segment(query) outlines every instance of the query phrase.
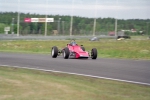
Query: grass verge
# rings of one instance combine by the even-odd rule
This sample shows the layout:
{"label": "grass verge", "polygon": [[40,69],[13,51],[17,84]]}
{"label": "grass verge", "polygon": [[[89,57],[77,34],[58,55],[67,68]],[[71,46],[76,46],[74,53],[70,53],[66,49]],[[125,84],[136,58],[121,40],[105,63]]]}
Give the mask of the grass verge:
{"label": "grass verge", "polygon": [[[150,40],[125,40],[119,41],[112,39],[101,39],[100,41],[96,42],[91,42],[87,40],[82,41],[82,40],[77,41],[78,45],[79,44],[85,45],[84,46],[87,51],[89,51],[93,48],[97,48],[98,52],[98,56],[100,57],[111,58],[117,58],[134,59],[150,59],[150,48],[149,43],[150,45]],[[0,51],[3,52],[17,52],[34,53],[46,53],[46,54],[51,52],[51,48],[54,46],[58,46],[60,50],[66,46],[66,44],[70,42],[70,40],[66,40],[56,41],[58,40],[52,41],[28,41],[22,40],[24,41],[18,40],[14,40],[16,41],[0,41]]]}
{"label": "grass verge", "polygon": [[102,79],[92,78],[81,76],[63,74],[57,73],[47,72],[32,70],[9,67],[0,67],[0,100],[150,100],[150,94],[149,96],[150,91],[150,87],[141,85],[127,83],[114,81],[106,80]]}

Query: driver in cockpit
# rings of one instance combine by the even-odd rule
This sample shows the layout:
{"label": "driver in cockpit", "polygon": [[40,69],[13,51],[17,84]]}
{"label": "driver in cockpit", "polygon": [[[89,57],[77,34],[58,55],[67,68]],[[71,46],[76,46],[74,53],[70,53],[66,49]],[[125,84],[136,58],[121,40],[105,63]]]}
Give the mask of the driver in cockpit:
{"label": "driver in cockpit", "polygon": [[70,44],[73,46],[77,45],[75,41],[76,40],[72,40]]}

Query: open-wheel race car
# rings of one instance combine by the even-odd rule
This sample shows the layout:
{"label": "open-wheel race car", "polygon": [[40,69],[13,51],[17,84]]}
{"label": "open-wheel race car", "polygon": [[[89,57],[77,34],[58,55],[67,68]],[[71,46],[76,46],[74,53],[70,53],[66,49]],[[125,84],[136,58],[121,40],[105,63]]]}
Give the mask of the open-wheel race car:
{"label": "open-wheel race car", "polygon": [[85,51],[85,47],[84,49],[83,45],[80,45],[76,44],[75,40],[72,40],[71,43],[67,44],[68,45],[64,48],[60,50],[59,50],[57,46],[53,46],[51,52],[52,59],[53,58],[57,58],[58,55],[59,57],[62,53],[64,59],[73,58],[78,59],[83,58],[87,59],[88,58],[96,59],[97,57],[97,50],[98,49],[94,48],[89,52]]}

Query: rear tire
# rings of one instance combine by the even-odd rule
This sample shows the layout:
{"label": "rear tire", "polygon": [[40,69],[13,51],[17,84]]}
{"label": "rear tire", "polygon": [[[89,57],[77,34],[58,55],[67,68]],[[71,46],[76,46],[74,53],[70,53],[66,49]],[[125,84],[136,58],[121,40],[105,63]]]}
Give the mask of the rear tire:
{"label": "rear tire", "polygon": [[52,46],[51,54],[52,58],[56,58],[58,55],[58,49],[55,45],[53,48]]}
{"label": "rear tire", "polygon": [[96,59],[97,57],[97,49],[95,48],[94,47],[91,51],[91,57],[92,59]]}
{"label": "rear tire", "polygon": [[68,59],[69,57],[69,53],[70,55],[69,49],[66,47],[65,49],[64,47],[63,54],[64,59]]}

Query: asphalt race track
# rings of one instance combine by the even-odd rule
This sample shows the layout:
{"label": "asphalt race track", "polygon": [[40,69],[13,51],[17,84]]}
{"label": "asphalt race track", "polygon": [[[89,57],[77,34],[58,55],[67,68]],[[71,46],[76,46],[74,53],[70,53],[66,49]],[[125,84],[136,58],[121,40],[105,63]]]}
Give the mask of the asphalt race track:
{"label": "asphalt race track", "polygon": [[51,58],[51,55],[37,54],[32,54],[12,53],[6,53],[0,52],[0,66],[7,66],[5,65],[12,66],[16,66],[29,68],[40,69],[58,71],[72,73],[81,74],[86,76],[87,75],[95,77],[102,78],[117,80],[123,80],[135,83],[150,85],[150,60],[126,60],[120,59],[122,60],[117,59],[113,59],[99,58],[96,60],[92,60],[91,58],[87,59],[63,59],[62,55],[56,58]]}

